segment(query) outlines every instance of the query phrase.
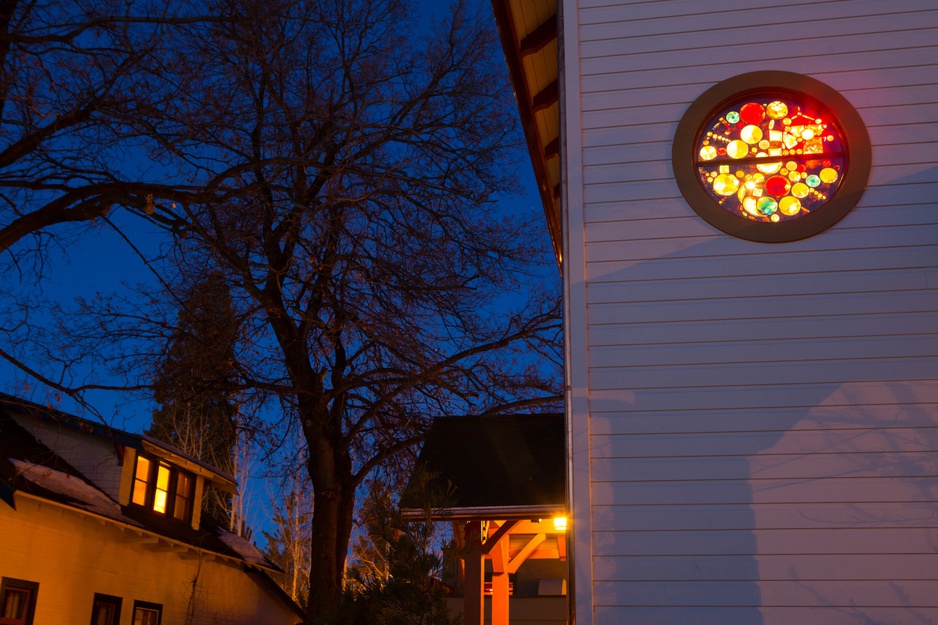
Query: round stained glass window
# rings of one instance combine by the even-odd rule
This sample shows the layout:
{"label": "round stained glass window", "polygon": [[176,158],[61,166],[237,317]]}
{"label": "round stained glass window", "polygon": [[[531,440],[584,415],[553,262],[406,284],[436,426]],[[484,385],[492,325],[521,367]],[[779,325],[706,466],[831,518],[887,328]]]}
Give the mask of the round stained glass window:
{"label": "round stained glass window", "polygon": [[796,240],[818,233],[836,223],[855,205],[867,183],[870,166],[870,151],[867,133],[856,111],[844,98],[821,82],[796,74],[772,71],[741,75],[714,86],[693,103],[682,119],[675,137],[672,157],[675,175],[682,193],[694,210],[712,225],[735,236],[755,241],[776,242]]}

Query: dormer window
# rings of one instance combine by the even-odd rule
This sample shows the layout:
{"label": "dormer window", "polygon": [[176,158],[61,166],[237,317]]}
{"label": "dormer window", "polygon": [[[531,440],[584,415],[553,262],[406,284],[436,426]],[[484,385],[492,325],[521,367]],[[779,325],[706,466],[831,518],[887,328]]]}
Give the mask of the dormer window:
{"label": "dormer window", "polygon": [[162,460],[138,454],[136,460],[131,500],[133,504],[148,508],[157,513],[170,516],[187,523],[191,519],[195,480],[193,476]]}

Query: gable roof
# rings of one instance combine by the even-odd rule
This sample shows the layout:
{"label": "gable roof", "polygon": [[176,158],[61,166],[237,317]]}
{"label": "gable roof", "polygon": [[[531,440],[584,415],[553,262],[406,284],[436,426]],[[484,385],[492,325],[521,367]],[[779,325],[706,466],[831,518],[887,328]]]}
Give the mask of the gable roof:
{"label": "gable roof", "polygon": [[228,531],[209,516],[203,514],[199,529],[195,531],[189,524],[176,521],[134,506],[122,506],[54,451],[40,441],[11,416],[11,412],[19,411],[71,429],[78,428],[87,433],[137,448],[141,437],[50,409],[44,415],[39,405],[4,396],[0,400],[0,499],[15,510],[15,492],[98,517],[137,531],[164,539],[184,550],[190,547],[206,551],[253,566],[280,573],[279,568],[265,557],[253,544]]}
{"label": "gable roof", "polygon": [[144,451],[173,462],[191,472],[201,475],[211,481],[212,485],[227,492],[234,493],[237,485],[235,478],[217,468],[182,451],[174,446],[145,434],[135,434],[100,423],[69,414],[49,406],[45,406],[0,392],[0,413],[15,414],[22,414],[52,425],[133,449],[137,451]]}
{"label": "gable roof", "polygon": [[424,504],[418,474],[424,470],[430,477],[426,487],[431,501],[442,498],[440,506],[433,511],[433,517],[450,519],[467,518],[534,518],[565,509],[565,441],[563,416],[559,414],[527,415],[445,417],[435,419],[428,432],[414,473],[401,499],[401,510],[407,517],[422,514]]}

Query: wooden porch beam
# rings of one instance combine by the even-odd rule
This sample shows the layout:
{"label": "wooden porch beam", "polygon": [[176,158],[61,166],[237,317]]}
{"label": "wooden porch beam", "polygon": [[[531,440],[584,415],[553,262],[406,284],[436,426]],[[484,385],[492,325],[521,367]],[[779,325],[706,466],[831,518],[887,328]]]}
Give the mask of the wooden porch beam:
{"label": "wooden porch beam", "polygon": [[497,542],[493,542],[494,547],[491,551],[492,571],[491,625],[509,625],[509,602],[510,596],[509,563],[509,539],[507,534],[502,534]]}
{"label": "wooden porch beam", "polygon": [[464,555],[465,567],[463,618],[464,625],[484,625],[484,556],[482,552],[482,538],[487,532],[486,522],[470,521],[464,525],[465,535],[465,547],[463,551]]}
{"label": "wooden porch beam", "polygon": [[508,573],[516,573],[521,564],[536,550],[538,546],[546,540],[546,534],[541,533],[534,536],[522,550],[513,558],[511,560],[508,566]]}
{"label": "wooden porch beam", "polygon": [[483,554],[488,555],[501,540],[518,522],[517,520],[508,520],[502,523],[491,536],[488,537],[483,546]]}
{"label": "wooden porch beam", "polygon": [[558,102],[559,94],[559,88],[558,81],[554,80],[539,92],[532,97],[532,111],[537,112],[546,109]]}
{"label": "wooden porch beam", "polygon": [[521,40],[519,44],[519,53],[522,58],[535,53],[547,46],[551,42],[557,38],[557,17],[554,15],[535,29]]}

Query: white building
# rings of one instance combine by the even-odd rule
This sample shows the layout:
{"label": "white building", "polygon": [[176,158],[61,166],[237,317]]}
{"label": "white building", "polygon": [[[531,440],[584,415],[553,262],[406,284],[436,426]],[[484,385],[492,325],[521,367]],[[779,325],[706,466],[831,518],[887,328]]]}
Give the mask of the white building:
{"label": "white building", "polygon": [[[938,124],[938,3],[927,0],[750,3],[739,0],[493,0],[563,278],[566,316],[567,421],[569,430],[574,614],[578,623],[731,625],[938,623]],[[750,120],[741,109],[751,102],[763,111]]]}

